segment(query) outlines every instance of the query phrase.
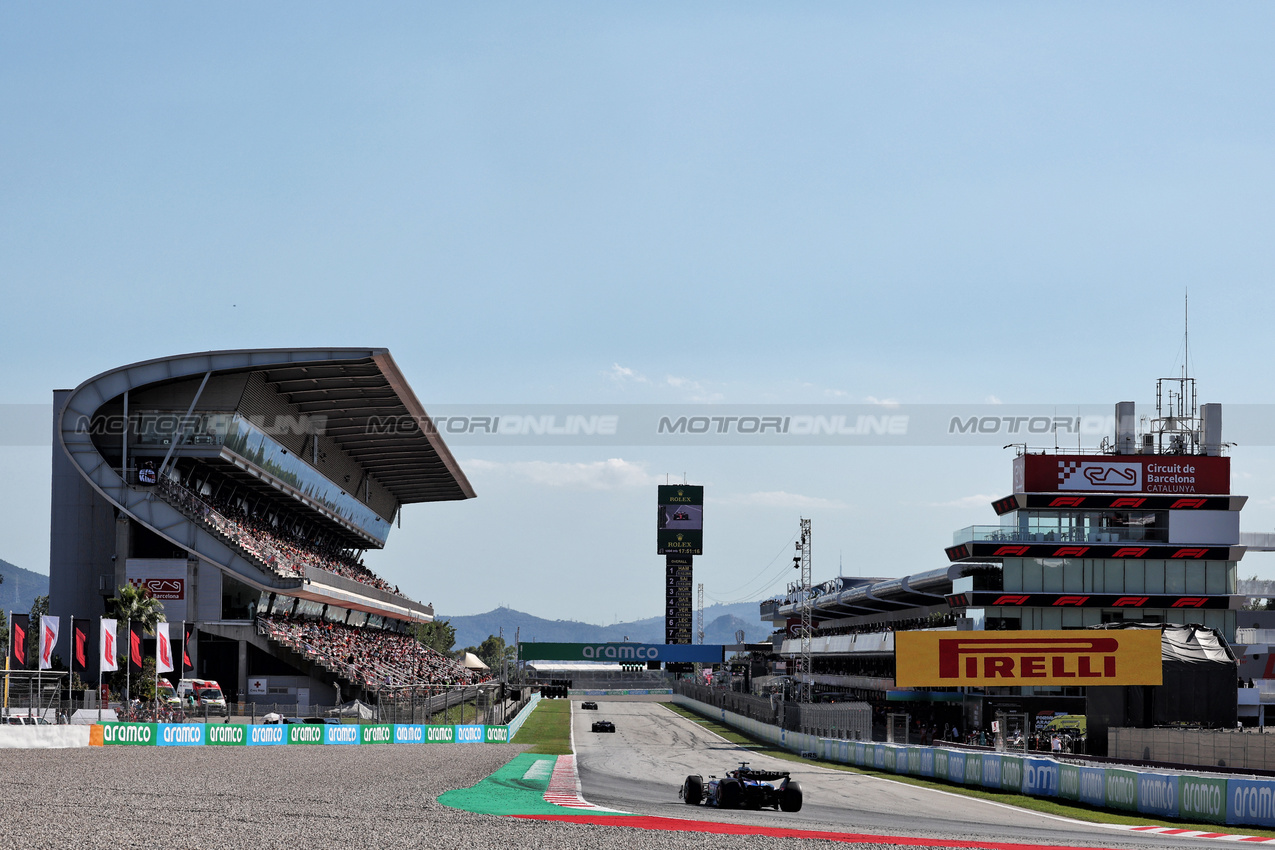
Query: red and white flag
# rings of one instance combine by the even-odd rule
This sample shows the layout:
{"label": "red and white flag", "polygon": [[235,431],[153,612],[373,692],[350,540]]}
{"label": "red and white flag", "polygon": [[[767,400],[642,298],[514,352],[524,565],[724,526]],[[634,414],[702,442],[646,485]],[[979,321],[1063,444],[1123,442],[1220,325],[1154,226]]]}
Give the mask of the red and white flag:
{"label": "red and white flag", "polygon": [[100,672],[114,671],[118,670],[118,663],[116,649],[117,627],[117,619],[101,618],[101,631],[99,645],[99,654]]}
{"label": "red and white flag", "polygon": [[47,615],[41,616],[40,621],[39,669],[50,669],[52,665],[52,653],[59,637],[60,617]]}
{"label": "red and white flag", "polygon": [[156,669],[158,673],[172,672],[174,667],[168,630],[168,623],[160,622],[155,625],[156,645]]}

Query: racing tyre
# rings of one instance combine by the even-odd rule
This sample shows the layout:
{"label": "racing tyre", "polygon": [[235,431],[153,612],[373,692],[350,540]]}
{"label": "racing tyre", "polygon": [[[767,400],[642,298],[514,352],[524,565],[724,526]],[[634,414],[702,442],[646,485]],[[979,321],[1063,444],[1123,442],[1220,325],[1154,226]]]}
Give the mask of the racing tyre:
{"label": "racing tyre", "polygon": [[729,780],[722,780],[717,787],[717,807],[724,809],[740,808],[742,801],[742,790],[737,782]]}
{"label": "racing tyre", "polygon": [[698,775],[689,775],[684,782],[683,791],[684,802],[688,805],[697,805],[703,800],[703,783],[702,776]]}
{"label": "racing tyre", "polygon": [[781,810],[785,812],[797,812],[801,810],[803,801],[803,793],[799,782],[790,781],[787,786],[781,794],[779,802]]}

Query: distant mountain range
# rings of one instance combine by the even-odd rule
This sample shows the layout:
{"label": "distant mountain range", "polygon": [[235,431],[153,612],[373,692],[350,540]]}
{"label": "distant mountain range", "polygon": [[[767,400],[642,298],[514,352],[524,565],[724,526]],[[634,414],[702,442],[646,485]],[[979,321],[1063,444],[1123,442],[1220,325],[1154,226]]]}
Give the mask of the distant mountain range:
{"label": "distant mountain range", "polygon": [[[522,641],[576,643],[622,641],[663,644],[664,640],[664,616],[605,626],[569,620],[546,620],[505,606],[483,614],[459,616],[436,615],[436,619],[448,621],[456,630],[456,649],[478,645],[489,636],[498,634],[503,626],[506,643],[512,644],[516,632]],[[730,604],[705,607],[705,644],[736,644],[736,631],[744,630],[746,642],[759,641],[769,636],[773,630],[772,625],[759,619],[759,602]]]}
{"label": "distant mountain range", "polygon": [[9,611],[20,613],[26,613],[30,611],[36,597],[49,594],[49,577],[23,569],[4,560],[0,560],[0,576],[4,577],[0,585],[0,607],[7,615]]}

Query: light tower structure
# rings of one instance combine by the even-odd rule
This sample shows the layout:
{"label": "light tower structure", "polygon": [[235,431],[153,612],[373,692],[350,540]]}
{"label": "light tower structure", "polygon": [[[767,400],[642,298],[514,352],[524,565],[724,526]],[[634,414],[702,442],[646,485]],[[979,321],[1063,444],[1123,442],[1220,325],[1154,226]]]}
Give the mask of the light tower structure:
{"label": "light tower structure", "polygon": [[697,586],[697,643],[701,645],[704,643],[705,632],[704,631],[704,584],[700,582]]}
{"label": "light tower structure", "polygon": [[797,544],[799,564],[801,571],[801,615],[800,632],[801,650],[800,671],[802,684],[800,701],[809,703],[812,699],[813,687],[812,652],[813,617],[812,598],[812,568],[811,519],[800,518],[800,536]]}

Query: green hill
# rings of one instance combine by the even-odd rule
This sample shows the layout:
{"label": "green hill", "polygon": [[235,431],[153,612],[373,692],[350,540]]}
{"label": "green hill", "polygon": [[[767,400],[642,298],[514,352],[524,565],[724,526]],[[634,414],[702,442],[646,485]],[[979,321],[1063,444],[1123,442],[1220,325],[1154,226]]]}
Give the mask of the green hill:
{"label": "green hill", "polygon": [[11,611],[19,613],[29,612],[37,596],[46,595],[49,591],[49,577],[23,569],[4,560],[0,560],[0,609],[7,614]]}

